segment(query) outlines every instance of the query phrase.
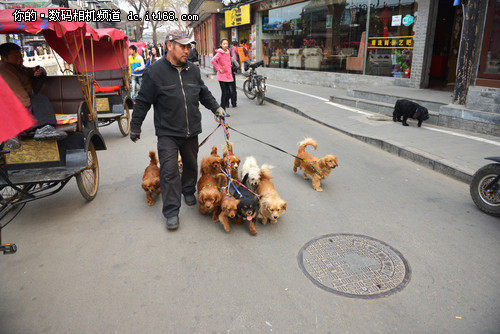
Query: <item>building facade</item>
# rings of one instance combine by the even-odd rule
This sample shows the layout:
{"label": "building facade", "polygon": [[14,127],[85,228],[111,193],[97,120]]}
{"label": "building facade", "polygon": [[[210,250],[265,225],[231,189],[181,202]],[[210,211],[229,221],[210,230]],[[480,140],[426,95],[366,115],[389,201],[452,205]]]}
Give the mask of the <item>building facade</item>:
{"label": "building facade", "polygon": [[[364,84],[369,85],[374,83],[419,88],[429,88],[453,90],[458,97],[465,82],[465,98],[462,102],[457,96],[454,103],[465,104],[474,101],[473,109],[500,114],[500,0],[469,0],[463,5],[457,0],[319,0],[205,1],[193,0],[189,7],[190,13],[200,14],[200,20],[191,26],[206,58],[202,65],[210,67],[210,59],[221,38],[240,41],[243,37],[249,41],[251,61],[263,60],[266,67],[261,72],[274,79],[345,88]],[[468,66],[472,69],[467,72],[462,71]]]}

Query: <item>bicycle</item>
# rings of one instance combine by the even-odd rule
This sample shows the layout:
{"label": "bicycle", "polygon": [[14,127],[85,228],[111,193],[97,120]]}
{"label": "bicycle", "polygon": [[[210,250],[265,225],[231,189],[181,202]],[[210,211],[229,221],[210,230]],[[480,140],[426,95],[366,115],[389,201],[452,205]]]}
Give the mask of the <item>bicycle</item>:
{"label": "bicycle", "polygon": [[262,105],[264,101],[265,96],[265,92],[267,91],[266,85],[266,81],[267,77],[257,74],[256,68],[264,65],[264,61],[260,61],[252,64],[245,63],[244,69],[247,71],[250,69],[250,73],[243,73],[248,78],[244,81],[243,88],[244,93],[250,100],[256,99],[257,105]]}

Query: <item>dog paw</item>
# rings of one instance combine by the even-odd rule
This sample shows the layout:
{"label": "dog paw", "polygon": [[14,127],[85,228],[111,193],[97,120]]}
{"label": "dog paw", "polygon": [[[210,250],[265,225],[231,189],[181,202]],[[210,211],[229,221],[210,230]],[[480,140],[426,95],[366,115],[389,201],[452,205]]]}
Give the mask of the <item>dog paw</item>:
{"label": "dog paw", "polygon": [[148,205],[151,206],[152,206],[156,203],[153,201],[148,201]]}
{"label": "dog paw", "polygon": [[321,192],[324,190],[321,188],[315,188],[316,191]]}

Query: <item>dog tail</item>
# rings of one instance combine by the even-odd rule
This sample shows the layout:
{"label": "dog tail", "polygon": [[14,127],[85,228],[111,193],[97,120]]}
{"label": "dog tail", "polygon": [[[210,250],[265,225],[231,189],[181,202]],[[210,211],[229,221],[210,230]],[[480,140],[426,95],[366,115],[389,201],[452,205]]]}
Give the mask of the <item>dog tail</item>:
{"label": "dog tail", "polygon": [[218,147],[214,146],[213,145],[211,153],[210,155],[215,156],[219,155],[217,153],[217,148]]}
{"label": "dog tail", "polygon": [[305,138],[304,140],[299,143],[299,148],[298,152],[300,153],[304,153],[305,151],[306,146],[310,145],[313,146],[314,150],[318,149],[317,148],[317,143],[314,139],[310,138]]}
{"label": "dog tail", "polygon": [[223,155],[224,156],[226,156],[228,153],[229,151],[229,155],[234,155],[233,150],[233,143],[231,142],[227,142],[227,146],[225,142],[222,147]]}
{"label": "dog tail", "polygon": [[157,166],[158,164],[158,160],[156,154],[156,152],[152,150],[150,152],[149,150],[150,164],[151,165]]}
{"label": "dog tail", "polygon": [[272,179],[273,177],[270,172],[271,169],[275,167],[267,164],[263,164],[260,169],[260,176],[261,180],[264,179]]}
{"label": "dog tail", "polygon": [[216,177],[216,182],[218,187],[221,188],[225,187],[227,184],[227,178],[225,174],[221,173],[218,173]]}

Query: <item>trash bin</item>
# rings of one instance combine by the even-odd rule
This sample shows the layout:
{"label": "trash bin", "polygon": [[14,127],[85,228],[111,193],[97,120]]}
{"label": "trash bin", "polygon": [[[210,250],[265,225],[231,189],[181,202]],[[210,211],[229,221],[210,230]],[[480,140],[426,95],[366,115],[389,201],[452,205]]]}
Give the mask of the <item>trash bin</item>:
{"label": "trash bin", "polygon": [[303,54],[305,59],[305,69],[308,70],[319,70],[321,66],[321,62],[323,58],[322,50],[319,48],[307,48],[303,50]]}
{"label": "trash bin", "polygon": [[302,58],[301,49],[289,49],[287,50],[288,58],[288,64],[289,68],[301,68],[302,66]]}

